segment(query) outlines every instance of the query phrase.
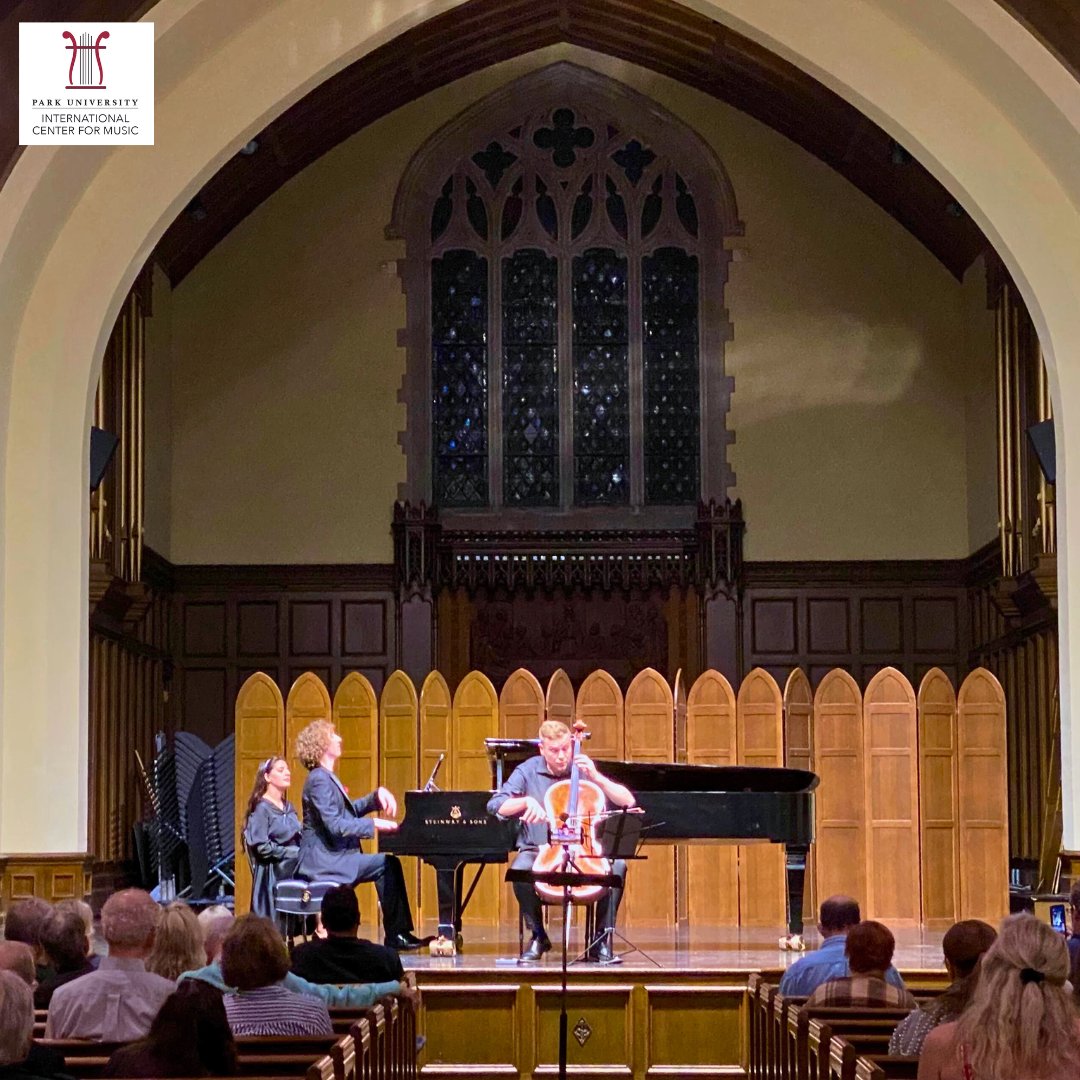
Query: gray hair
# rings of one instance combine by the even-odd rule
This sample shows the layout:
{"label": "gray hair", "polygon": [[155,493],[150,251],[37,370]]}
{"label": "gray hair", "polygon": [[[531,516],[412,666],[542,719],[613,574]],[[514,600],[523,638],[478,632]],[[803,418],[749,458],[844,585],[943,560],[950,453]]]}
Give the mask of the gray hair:
{"label": "gray hair", "polygon": [[212,963],[219,958],[223,944],[231,929],[235,920],[233,914],[224,909],[225,913],[212,920],[208,920],[204,926],[204,947],[207,963]]}
{"label": "gray hair", "polygon": [[94,918],[92,909],[89,903],[80,899],[66,899],[57,902],[54,906],[54,910],[65,911],[72,911],[79,915],[85,927],[88,938],[92,936],[94,927]]}
{"label": "gray hair", "polygon": [[34,950],[22,941],[0,941],[0,969],[12,972],[19,976],[26,984],[32,988],[36,986],[36,968]]}
{"label": "gray hair", "polygon": [[8,1066],[24,1061],[29,1052],[32,1038],[34,1015],[32,994],[28,985],[12,971],[0,970],[0,1066]]}
{"label": "gray hair", "polygon": [[109,945],[130,948],[149,947],[161,917],[161,909],[145,890],[131,888],[115,893],[104,904],[101,914],[101,927],[103,936]]}
{"label": "gray hair", "polygon": [[198,920],[203,929],[205,934],[206,928],[212,923],[218,919],[226,916],[231,918],[233,913],[229,908],[222,904],[216,904],[204,908],[198,912]]}

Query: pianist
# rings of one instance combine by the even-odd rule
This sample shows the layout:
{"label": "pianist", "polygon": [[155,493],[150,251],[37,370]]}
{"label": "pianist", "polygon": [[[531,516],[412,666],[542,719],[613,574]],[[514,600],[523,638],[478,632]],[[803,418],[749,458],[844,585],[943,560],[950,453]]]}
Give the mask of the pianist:
{"label": "pianist", "polygon": [[[502,817],[519,819],[517,843],[518,853],[512,865],[513,869],[531,869],[540,846],[548,842],[548,827],[544,801],[545,794],[555,783],[569,778],[572,762],[573,743],[569,728],[560,721],[548,720],[539,727],[539,754],[519,765],[487,803],[488,812]],[[513,886],[524,920],[531,933],[531,940],[520,955],[521,962],[536,962],[552,947],[544,928],[540,899],[531,885],[515,881]],[[601,936],[589,950],[589,959],[605,964],[619,963],[612,946],[612,933],[622,892],[619,888],[610,890],[596,902],[596,926]],[[635,798],[628,788],[602,775],[588,757],[579,754],[577,763],[580,775],[601,787],[609,805],[625,808],[635,805]],[[615,860],[612,872],[625,880],[626,862]]]}

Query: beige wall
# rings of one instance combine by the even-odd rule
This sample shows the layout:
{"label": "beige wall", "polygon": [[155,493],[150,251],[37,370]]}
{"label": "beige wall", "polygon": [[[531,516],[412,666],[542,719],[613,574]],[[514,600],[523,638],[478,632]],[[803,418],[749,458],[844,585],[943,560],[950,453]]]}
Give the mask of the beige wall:
{"label": "beige wall", "polygon": [[148,511],[174,562],[382,562],[392,559],[389,512],[405,467],[397,441],[405,411],[397,401],[405,357],[395,340],[406,311],[392,265],[402,246],[382,239],[398,178],[411,156],[432,132],[479,96],[557,57],[585,63],[650,95],[702,133],[730,172],[747,233],[726,294],[736,334],[726,358],[736,385],[729,422],[738,435],[730,454],[748,522],[748,559],[960,557],[993,536],[993,371],[981,273],[970,272],[963,287],[899,225],[826,166],[766,127],[711,98],[640,68],[561,45],[466,78],[379,121],[319,160],[250,216],[180,285],[172,298],[170,422],[149,429],[152,476],[171,470],[170,507],[155,504],[164,491],[148,492]]}
{"label": "beige wall", "polygon": [[152,317],[146,322],[145,411],[146,448],[145,453],[145,481],[144,542],[166,558],[171,558],[172,418],[172,294],[167,277],[161,269],[155,266],[153,278]]}

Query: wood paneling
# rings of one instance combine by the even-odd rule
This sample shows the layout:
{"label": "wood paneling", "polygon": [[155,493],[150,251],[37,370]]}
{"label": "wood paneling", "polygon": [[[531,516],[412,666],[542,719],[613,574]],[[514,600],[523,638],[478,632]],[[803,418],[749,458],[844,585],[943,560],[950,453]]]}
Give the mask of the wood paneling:
{"label": "wood paneling", "polygon": [[1008,840],[1005,696],[997,679],[985,669],[977,669],[966,678],[958,693],[958,764],[960,871],[960,913],[962,918],[978,918],[994,924],[1008,911]]}
{"label": "wood paneling", "polygon": [[[674,702],[671,688],[659,672],[647,667],[633,679],[627,690],[624,713],[626,760],[643,762],[674,761]],[[646,861],[632,864],[628,874],[623,906],[628,926],[672,925],[676,919],[675,896],[675,853],[673,847],[657,845],[649,847]]]}
{"label": "wood paneling", "polygon": [[825,676],[818,687],[814,699],[815,733],[815,770],[820,778],[815,800],[816,828],[816,893],[820,903],[832,895],[845,894],[863,901],[866,895],[866,813],[864,796],[862,695],[858,685],[848,673],[838,669]]}
{"label": "wood paneling", "polygon": [[11,905],[25,899],[38,898],[51,903],[67,899],[83,900],[90,895],[90,870],[93,856],[81,853],[62,854],[13,854],[0,856],[0,911],[7,911]]}
{"label": "wood paneling", "polygon": [[[426,678],[421,689],[419,708],[419,732],[420,774],[425,779],[430,776],[438,763],[440,756],[444,756],[437,780],[438,786],[444,790],[459,790],[451,748],[452,698],[446,680],[439,671],[431,671]],[[420,914],[425,919],[438,919],[438,905],[435,872],[424,864],[421,869]],[[483,786],[490,786],[490,778]]]}
{"label": "wood paneling", "polygon": [[[380,782],[395,795],[399,804],[399,820],[403,819],[405,792],[419,788],[421,781],[419,775],[419,732],[418,699],[413,683],[403,671],[397,669],[387,680],[380,697],[379,722]],[[417,911],[419,898],[419,864],[417,858],[401,857],[402,864],[412,909]]]}
{"label": "wood paneling", "polygon": [[[765,670],[758,668],[750,672],[741,683],[736,700],[736,727],[739,764],[755,766],[783,766],[782,696],[774,678]],[[742,926],[782,926],[786,920],[786,887],[783,846],[770,844],[739,845],[739,921]]]}
{"label": "wood paneling", "polygon": [[873,677],[864,692],[863,719],[867,862],[868,869],[864,916],[897,925],[918,925],[921,919],[920,848],[917,729],[915,696],[909,681],[895,668],[885,668]]}
{"label": "wood paneling", "polygon": [[[235,704],[235,761],[234,836],[236,856],[235,861],[235,910],[238,915],[250,910],[252,876],[242,837],[249,795],[253,789],[259,766],[269,757],[285,755],[285,708],[281,693],[275,682],[264,673],[255,673],[244,682]],[[299,809],[301,786],[294,780],[289,796]]]}
{"label": "wood paneling", "polygon": [[[333,722],[331,700],[325,684],[317,674],[309,671],[302,673],[292,682],[286,701],[286,754],[292,776],[293,789],[301,792],[308,772],[296,754],[296,739],[301,730],[313,721],[322,720]],[[298,812],[303,812],[297,799]]]}
{"label": "wood paneling", "polygon": [[[784,717],[785,763],[787,767],[814,771],[813,731],[813,692],[808,678],[802,669],[796,668],[789,674],[784,687]],[[812,845],[809,853],[804,883],[804,915],[812,922],[816,921],[816,911],[817,907],[814,872],[815,849]]]}
{"label": "wood paneling", "polygon": [[572,684],[567,674],[563,669],[559,668],[552,675],[548,683],[546,698],[547,718],[561,721],[569,726],[573,724],[575,709],[575,698]]}
{"label": "wood paneling", "polygon": [[931,929],[945,930],[959,919],[960,901],[958,835],[959,837],[957,774],[957,702],[955,689],[940,669],[934,669],[924,677],[918,692],[922,902],[923,924]]}
{"label": "wood paneling", "polygon": [[[735,694],[729,682],[720,672],[710,669],[700,675],[689,692],[687,703],[687,759],[690,764],[725,766],[736,764],[738,756]],[[687,845],[687,911],[690,924],[739,925],[738,850],[734,845]]]}
{"label": "wood paneling", "polygon": [[587,676],[579,688],[576,706],[576,716],[585,723],[592,736],[588,744],[589,756],[599,760],[622,760],[625,755],[624,697],[617,683],[606,671],[598,670]]}
{"label": "wood paneling", "polygon": [[535,675],[523,668],[519,668],[507,679],[499,696],[499,735],[505,738],[536,738],[539,727],[545,717],[545,699],[543,690]]}

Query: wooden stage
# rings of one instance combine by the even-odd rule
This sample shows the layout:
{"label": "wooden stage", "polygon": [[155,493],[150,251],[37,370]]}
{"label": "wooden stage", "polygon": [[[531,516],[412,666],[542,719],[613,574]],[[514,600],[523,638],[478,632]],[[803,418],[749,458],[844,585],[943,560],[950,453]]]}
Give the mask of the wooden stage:
{"label": "wooden stage", "polygon": [[[620,965],[572,964],[568,972],[569,1063],[571,1075],[579,1078],[744,1077],[748,1051],[748,977],[757,971],[777,980],[799,954],[780,952],[776,944],[782,930],[699,927],[689,931],[638,928],[627,932],[633,943],[659,963],[656,967],[638,953],[629,954]],[[423,998],[420,1029],[428,1039],[421,1061],[424,1076],[547,1077],[557,1075],[560,968],[556,926],[552,928],[554,949],[537,965],[498,964],[496,960],[517,956],[517,932],[466,926],[465,950],[454,959],[402,953],[405,968],[415,971]],[[899,929],[895,963],[913,989],[945,986],[940,932]],[[818,944],[816,931],[809,932],[808,947]],[[581,941],[577,926],[571,941]]]}

